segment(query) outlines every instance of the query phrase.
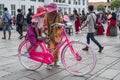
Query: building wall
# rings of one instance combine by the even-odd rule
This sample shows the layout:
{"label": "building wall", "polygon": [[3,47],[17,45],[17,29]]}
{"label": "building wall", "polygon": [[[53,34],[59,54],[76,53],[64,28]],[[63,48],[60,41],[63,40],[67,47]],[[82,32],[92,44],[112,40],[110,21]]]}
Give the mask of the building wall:
{"label": "building wall", "polygon": [[[19,7],[20,9],[22,5],[23,8],[26,7],[24,8],[26,9],[22,9],[24,14],[27,14],[28,12],[28,7],[29,9],[32,5],[32,9],[34,13],[36,12],[36,8],[39,6],[46,4],[49,4],[51,2],[56,2],[59,8],[60,7],[61,8],[63,13],[67,12],[69,14],[73,14],[73,10],[75,9],[80,11],[77,12],[82,13],[80,12],[84,9],[86,13],[87,9],[86,10],[87,6],[87,0],[46,0],[42,0],[45,2],[38,2],[38,0],[34,1],[26,0],[0,0],[0,15],[2,15],[3,11],[3,7],[7,7],[9,12],[12,14],[10,15],[16,15],[17,14],[17,10]],[[83,1],[84,1],[85,4],[83,6]],[[69,4],[69,1],[71,1],[71,4]],[[60,1],[65,1],[63,2],[58,2]],[[81,4],[78,4],[79,2],[80,1]],[[76,4],[74,4],[75,2]]]}

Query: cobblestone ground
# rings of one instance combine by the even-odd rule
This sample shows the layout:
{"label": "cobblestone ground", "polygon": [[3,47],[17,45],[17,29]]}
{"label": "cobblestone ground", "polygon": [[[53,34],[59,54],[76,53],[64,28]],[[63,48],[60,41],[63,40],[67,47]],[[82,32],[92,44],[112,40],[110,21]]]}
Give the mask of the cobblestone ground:
{"label": "cobblestone ground", "polygon": [[[117,37],[106,37],[105,35],[99,36],[95,36],[98,41],[104,46],[104,49],[102,53],[98,53],[98,49],[96,45],[95,44],[91,42],[91,44],[90,44],[94,50],[97,57],[97,63],[95,68],[92,72],[87,75],[80,77],[74,76],[67,72],[60,62],[59,63],[60,67],[59,68],[55,68],[52,70],[48,70],[46,69],[46,65],[44,65],[39,69],[35,71],[29,71],[23,68],[19,62],[17,55],[18,52],[17,51],[18,46],[21,41],[21,40],[18,39],[18,35],[19,36],[15,30],[12,31],[12,36],[11,40],[2,40],[0,37],[0,80],[120,80],[120,35],[119,37],[120,33]],[[85,37],[86,39],[86,29],[84,29],[81,33],[80,31],[78,35],[74,34],[71,36],[69,36],[71,40],[72,39],[76,40],[80,39],[80,41],[85,42],[86,42]],[[1,38],[3,34],[0,30],[0,32]]]}

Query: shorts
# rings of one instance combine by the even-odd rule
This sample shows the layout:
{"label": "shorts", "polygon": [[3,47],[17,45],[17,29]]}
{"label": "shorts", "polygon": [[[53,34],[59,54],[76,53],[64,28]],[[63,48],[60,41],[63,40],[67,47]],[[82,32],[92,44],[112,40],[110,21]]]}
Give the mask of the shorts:
{"label": "shorts", "polygon": [[11,26],[10,28],[11,25],[10,24],[6,22],[6,23],[3,24],[3,29],[1,30],[5,31],[8,30],[6,31],[11,32]]}

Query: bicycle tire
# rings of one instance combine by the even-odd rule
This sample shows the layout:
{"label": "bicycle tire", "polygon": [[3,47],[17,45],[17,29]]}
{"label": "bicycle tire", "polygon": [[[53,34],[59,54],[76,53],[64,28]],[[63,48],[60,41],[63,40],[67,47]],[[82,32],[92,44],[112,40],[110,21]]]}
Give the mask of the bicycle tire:
{"label": "bicycle tire", "polygon": [[[88,45],[79,41],[73,41],[69,43],[71,44],[71,45],[74,50],[74,51],[78,53],[78,55],[82,57],[82,60],[78,61],[77,61],[71,52],[72,52],[70,49],[69,45],[67,43],[65,46],[62,51],[61,58],[62,63],[66,70],[70,73],[77,76],[82,76],[87,74],[91,72],[94,68],[96,64],[96,56],[93,51],[91,47]],[[85,48],[87,45],[89,50],[88,51],[84,51],[82,50],[84,46]]]}
{"label": "bicycle tire", "polygon": [[[18,54],[19,60],[23,67],[27,69],[28,70],[36,70],[41,67],[43,63],[39,62],[36,61],[31,59],[23,54],[25,53],[23,52],[26,52],[28,47],[31,45],[29,41],[27,40],[23,40],[25,41],[22,41],[18,49]],[[41,48],[41,50],[43,50],[41,46],[40,45],[36,46]],[[37,49],[37,48],[36,47],[36,49]],[[39,50],[40,50],[40,49],[39,48]]]}

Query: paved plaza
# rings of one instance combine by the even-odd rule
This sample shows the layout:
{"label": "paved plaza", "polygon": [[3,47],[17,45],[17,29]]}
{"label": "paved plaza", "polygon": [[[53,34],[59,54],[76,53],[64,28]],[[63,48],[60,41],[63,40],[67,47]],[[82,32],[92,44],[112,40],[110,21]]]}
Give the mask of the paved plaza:
{"label": "paved plaza", "polygon": [[[95,68],[92,72],[87,75],[81,76],[83,77],[74,76],[66,71],[65,69],[59,61],[59,63],[60,67],[56,68],[55,68],[52,70],[48,70],[46,69],[46,65],[44,65],[39,69],[35,71],[29,71],[25,69],[24,68],[19,62],[17,55],[18,52],[17,51],[18,46],[21,41],[21,40],[18,39],[18,33],[14,30],[13,29],[11,40],[3,40],[1,39],[2,35],[3,35],[1,31],[0,32],[0,67],[0,80],[120,80],[120,37],[120,32],[118,32],[119,35],[116,37],[106,37],[105,35],[99,36],[95,36],[98,41],[104,46],[104,49],[102,53],[100,53],[98,52],[98,48],[92,41],[91,44],[90,44],[94,50],[95,53],[97,57],[97,63]],[[78,40],[78,39],[83,42],[86,42],[86,30],[84,29],[81,33],[80,31],[78,35],[74,34],[72,36],[68,36],[70,37],[70,39]]]}

